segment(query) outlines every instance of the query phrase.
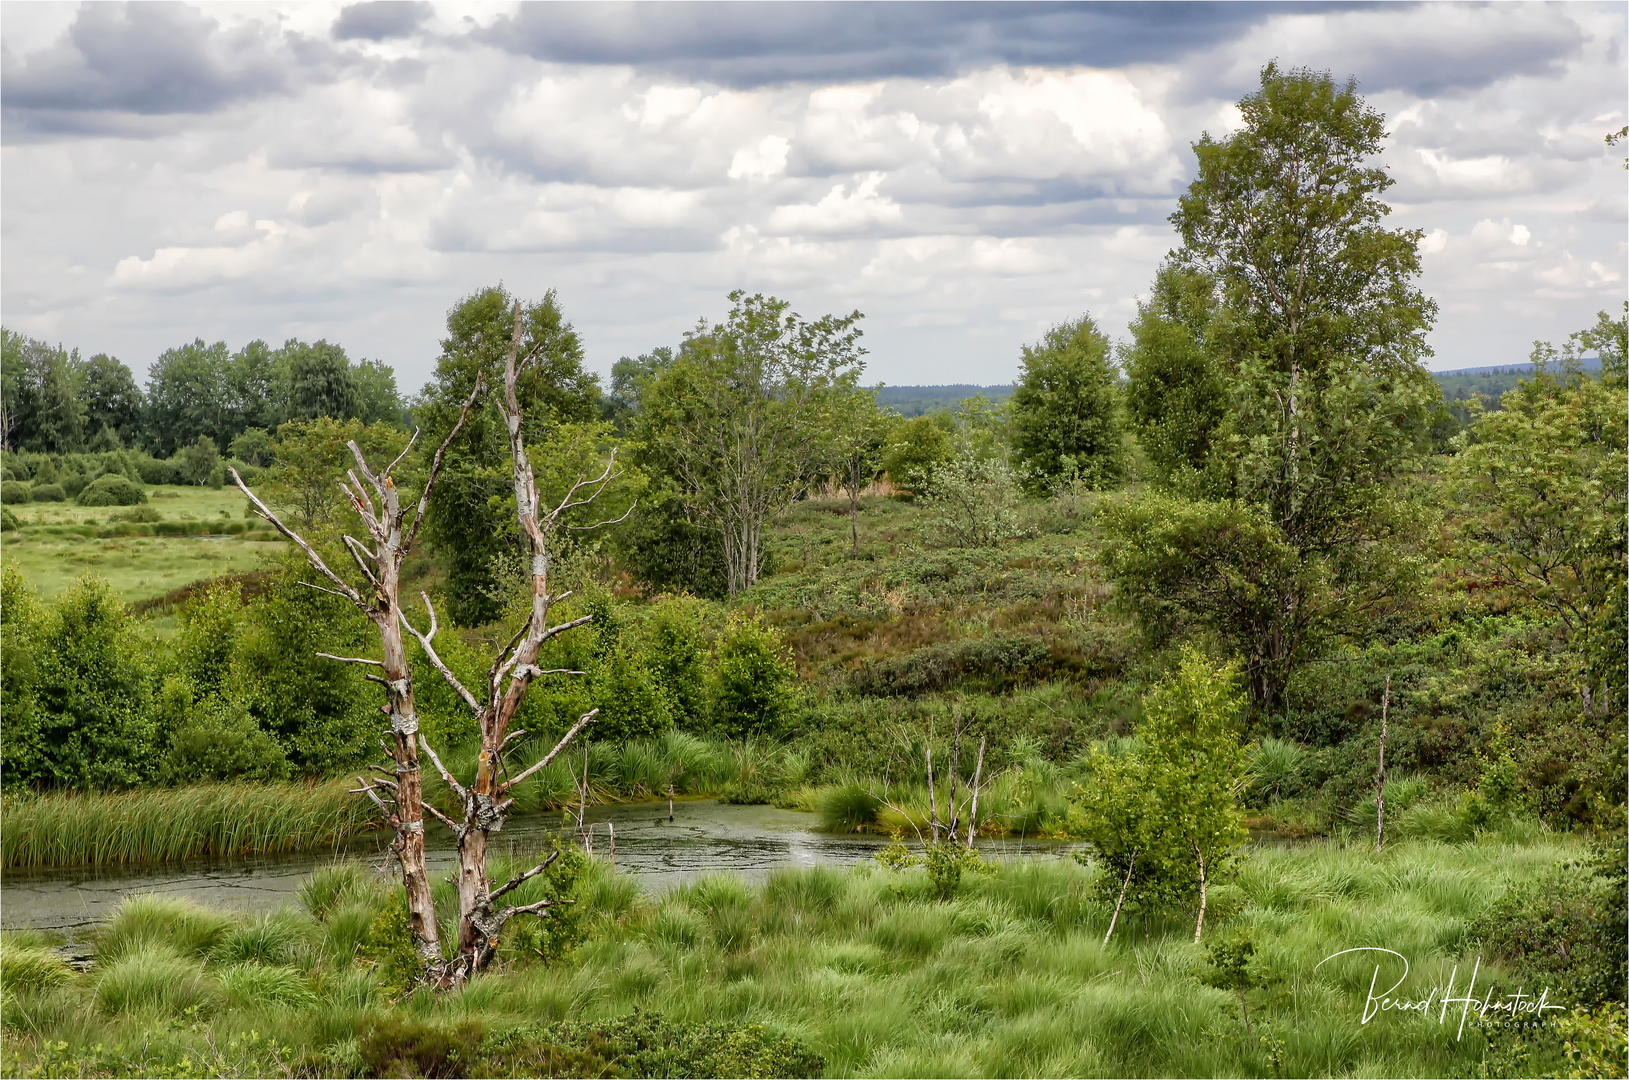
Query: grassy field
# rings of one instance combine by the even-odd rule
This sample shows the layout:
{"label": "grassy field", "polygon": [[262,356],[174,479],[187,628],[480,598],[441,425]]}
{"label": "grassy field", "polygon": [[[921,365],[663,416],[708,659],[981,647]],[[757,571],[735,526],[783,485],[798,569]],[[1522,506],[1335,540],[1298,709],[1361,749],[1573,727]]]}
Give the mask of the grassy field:
{"label": "grassy field", "polygon": [[[1512,885],[1580,853],[1578,842],[1548,836],[1516,842],[1487,836],[1479,844],[1402,843],[1384,853],[1329,843],[1251,850],[1235,880],[1214,893],[1210,939],[1253,933],[1269,985],[1251,993],[1248,1031],[1236,996],[1201,984],[1206,959],[1186,922],[1123,918],[1112,943],[1102,942],[1109,907],[1093,895],[1094,870],[1065,859],[1006,861],[985,874],[968,874],[951,900],[936,900],[922,870],[777,870],[761,888],[719,875],[654,898],[596,862],[576,886],[587,940],[550,964],[530,955],[525,932],[504,945],[502,967],[458,993],[415,992],[392,1001],[376,935],[387,898],[371,878],[344,867],[318,873],[301,894],[307,907],[248,922],[159,899],[132,899],[101,934],[96,965],[82,974],[67,969],[36,935],[11,935],[4,950],[3,1071],[6,1076],[513,1075],[1151,1076],[1469,1076],[1501,1073],[1473,1008],[1462,1031],[1457,1004],[1444,1017],[1414,1009],[1364,1016],[1377,953],[1332,954],[1366,945],[1395,950],[1411,967],[1391,996],[1420,1001],[1455,980],[1458,994],[1479,955],[1471,921]],[[1496,1001],[1516,989],[1509,974],[1482,958],[1475,987]],[[1556,1041],[1553,1059],[1529,1061],[1532,1076],[1569,1071]],[[1402,973],[1383,969],[1381,990]]]}
{"label": "grassy field", "polygon": [[[234,489],[149,485],[149,502],[141,507],[82,507],[72,502],[11,505],[23,526],[0,541],[0,557],[18,567],[42,597],[50,599],[61,593],[71,581],[90,570],[108,579],[129,603],[151,599],[201,579],[259,567],[266,553],[283,547],[267,529],[244,528],[261,522],[243,518],[244,497]],[[157,512],[159,521],[130,522],[131,510]],[[204,535],[161,535],[169,529]]]}

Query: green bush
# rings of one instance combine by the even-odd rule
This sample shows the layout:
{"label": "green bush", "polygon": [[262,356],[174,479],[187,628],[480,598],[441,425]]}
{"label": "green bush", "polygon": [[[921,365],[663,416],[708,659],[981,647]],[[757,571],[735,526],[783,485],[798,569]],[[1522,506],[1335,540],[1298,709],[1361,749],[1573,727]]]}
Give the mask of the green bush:
{"label": "green bush", "polygon": [[66,497],[64,490],[60,485],[52,483],[35,484],[30,491],[34,502],[63,502]]}
{"label": "green bush", "polygon": [[32,492],[29,484],[23,481],[9,480],[0,482],[0,503],[7,504],[25,504],[32,501]]}
{"label": "green bush", "polygon": [[286,754],[274,739],[262,729],[241,701],[216,697],[194,703],[192,687],[186,679],[174,676],[167,679],[158,698],[158,709],[170,734],[169,746],[161,762],[159,776],[163,783],[178,784],[234,780],[272,780],[285,778],[290,770]]}
{"label": "green bush", "polygon": [[0,507],[0,531],[13,531],[21,528],[21,521],[19,517],[7,507]]}
{"label": "green bush", "polygon": [[750,735],[780,736],[786,732],[795,711],[797,673],[780,633],[751,618],[735,617],[730,622],[716,652],[712,682],[715,727],[729,738],[743,738]]}
{"label": "green bush", "polygon": [[146,491],[135,482],[120,474],[109,473],[97,478],[78,493],[76,500],[79,505],[88,507],[111,506],[129,506],[147,502]]}
{"label": "green bush", "polygon": [[89,483],[89,479],[80,472],[70,472],[65,474],[60,478],[59,483],[68,498],[75,499]]}
{"label": "green bush", "polygon": [[184,482],[176,463],[172,461],[144,456],[136,460],[136,467],[143,482],[150,485],[177,485]]}

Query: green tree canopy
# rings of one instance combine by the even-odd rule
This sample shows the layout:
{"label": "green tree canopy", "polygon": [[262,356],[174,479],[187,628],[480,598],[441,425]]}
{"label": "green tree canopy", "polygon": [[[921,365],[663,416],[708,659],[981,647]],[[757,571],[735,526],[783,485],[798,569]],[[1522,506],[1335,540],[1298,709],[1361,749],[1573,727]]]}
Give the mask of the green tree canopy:
{"label": "green tree canopy", "polygon": [[191,343],[166,350],[149,368],[147,388],[148,413],[147,422],[149,443],[155,454],[168,457],[179,447],[193,442],[201,435],[209,436],[218,445],[228,444],[234,435],[229,387],[230,351],[224,341],[209,344],[199,337]]}
{"label": "green tree canopy", "polygon": [[[508,440],[495,409],[481,405],[472,411],[463,433],[449,452],[431,501],[427,535],[449,572],[449,613],[456,623],[469,626],[494,619],[500,611],[495,566],[508,553],[518,552]],[[487,387],[501,387],[503,366],[511,338],[514,297],[500,285],[472,293],[448,312],[446,333],[434,376],[421,393],[414,415],[423,431],[418,444],[422,453],[433,453],[452,429],[479,375],[485,377]],[[596,375],[583,369],[581,340],[561,311],[552,289],[540,300],[522,304],[523,335],[520,358],[527,360],[517,386],[528,446],[547,447],[551,426],[560,423],[586,424],[598,418],[600,393]]]}
{"label": "green tree canopy", "polygon": [[646,384],[642,395],[643,413],[639,431],[648,467],[674,479],[689,518],[721,535],[730,594],[737,594],[757,581],[764,525],[797,497],[830,461],[831,414],[836,396],[855,386],[862,366],[858,312],[806,321],[784,299],[731,292],[732,309],[716,326],[703,321],[687,337],[678,357]]}
{"label": "green tree canopy", "polygon": [[141,441],[145,400],[131,370],[117,359],[104,354],[97,354],[81,365],[78,374],[81,385],[80,394],[85,410],[85,431],[92,436],[110,428],[117,436],[121,445],[131,445]]}
{"label": "green tree canopy", "polygon": [[281,349],[288,372],[288,398],[287,419],[300,421],[326,417],[341,420],[359,418],[363,412],[363,401],[344,349],[323,339],[309,345],[291,339]]}
{"label": "green tree canopy", "polygon": [[1088,315],[1050,328],[1038,344],[1023,346],[1021,376],[1010,400],[1012,449],[1032,489],[1045,490],[1066,476],[1079,477],[1095,488],[1117,483],[1123,475],[1125,463],[1115,371],[1111,362],[1109,341]]}
{"label": "green tree canopy", "polygon": [[[1180,383],[1168,446],[1159,451],[1171,469],[1168,495],[1197,504],[1182,514],[1190,556],[1180,561],[1158,558],[1159,538],[1171,523],[1143,510],[1110,511],[1111,541],[1106,560],[1128,602],[1146,619],[1183,612],[1190,622],[1222,631],[1245,658],[1253,702],[1270,709],[1294,669],[1332,635],[1362,627],[1362,615],[1403,595],[1410,577],[1399,553],[1429,518],[1400,504],[1402,479],[1425,455],[1441,393],[1423,365],[1436,305],[1417,290],[1419,230],[1386,230],[1381,195],[1393,181],[1373,162],[1384,136],[1382,116],[1363,102],[1351,81],[1339,87],[1327,73],[1268,67],[1262,73],[1261,89],[1240,101],[1242,127],[1221,141],[1205,134],[1195,146],[1199,173],[1172,218],[1183,240],[1142,326],[1145,355],[1129,366],[1142,430],[1165,422],[1155,407],[1164,380]],[[1220,402],[1209,397],[1218,380],[1226,391]],[[1202,349],[1206,363],[1182,350]]]}

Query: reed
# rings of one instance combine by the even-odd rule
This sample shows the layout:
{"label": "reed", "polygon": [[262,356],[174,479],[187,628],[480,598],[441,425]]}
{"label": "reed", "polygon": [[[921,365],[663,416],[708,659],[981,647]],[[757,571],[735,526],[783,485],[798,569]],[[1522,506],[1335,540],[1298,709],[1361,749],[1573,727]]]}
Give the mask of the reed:
{"label": "reed", "polygon": [[114,793],[55,793],[9,797],[0,805],[0,864],[9,869],[63,866],[117,866],[162,863],[190,858],[293,852],[326,848],[374,825],[367,802],[348,793],[345,781],[322,783],[200,785],[180,788],[146,788]]}

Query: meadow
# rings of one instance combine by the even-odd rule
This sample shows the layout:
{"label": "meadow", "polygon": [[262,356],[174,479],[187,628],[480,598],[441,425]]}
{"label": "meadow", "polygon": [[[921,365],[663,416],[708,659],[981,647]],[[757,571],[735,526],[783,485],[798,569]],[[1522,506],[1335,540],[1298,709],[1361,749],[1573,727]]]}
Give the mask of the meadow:
{"label": "meadow", "polygon": [[22,571],[34,589],[46,600],[60,595],[74,579],[91,572],[107,579],[128,603],[148,602],[203,579],[260,568],[267,557],[286,546],[260,519],[243,517],[245,499],[236,489],[201,486],[148,485],[148,503],[135,507],[82,507],[70,501],[12,504],[7,507],[18,517],[21,528],[5,533],[3,559]]}
{"label": "meadow", "polygon": [[[719,875],[652,897],[602,863],[578,859],[569,895],[578,902],[550,937],[524,927],[505,943],[501,966],[456,993],[407,989],[392,964],[392,898],[373,875],[346,863],[317,872],[302,889],[302,907],[249,921],[157,898],[132,898],[98,935],[96,961],[87,972],[69,969],[40,935],[10,934],[4,941],[1,1072],[8,1076],[718,1075],[937,1076],[1447,1076],[1563,1074],[1589,1062],[1586,1021],[1560,1011],[1553,1039],[1516,1041],[1480,1024],[1475,1006],[1365,1014],[1378,954],[1340,952],[1366,946],[1392,949],[1410,964],[1390,997],[1439,1001],[1451,979],[1458,995],[1476,967],[1475,998],[1502,1001],[1521,980],[1482,949],[1476,921],[1518,882],[1542,878],[1584,854],[1580,842],[1530,829],[1454,844],[1419,839],[1387,848],[1330,841],[1249,848],[1231,882],[1217,889],[1210,941],[1255,941],[1258,987],[1240,995],[1204,984],[1216,957],[1195,944],[1183,918],[1123,916],[1112,942],[1103,943],[1110,908],[1094,887],[1097,868],[1067,859],[1016,859],[966,874],[949,899],[940,899],[921,869],[778,870],[759,886]],[[1382,955],[1380,991],[1403,975]]]}

